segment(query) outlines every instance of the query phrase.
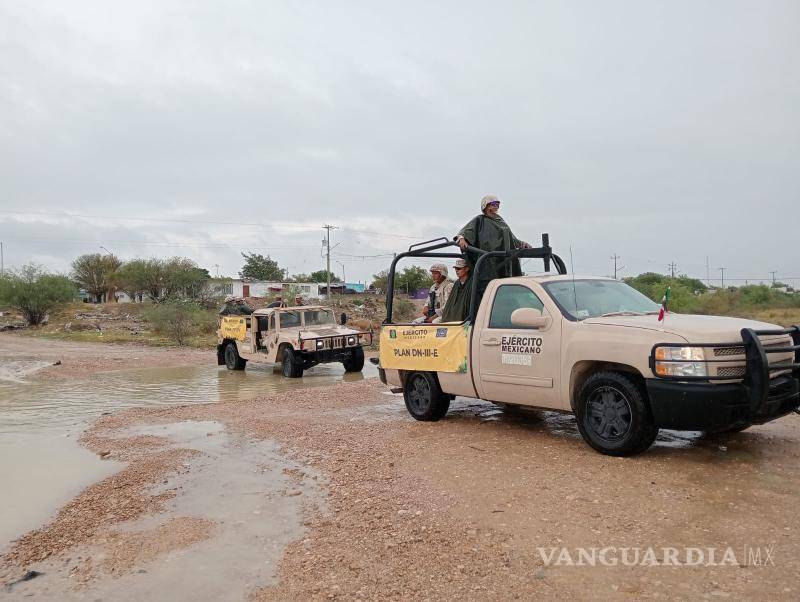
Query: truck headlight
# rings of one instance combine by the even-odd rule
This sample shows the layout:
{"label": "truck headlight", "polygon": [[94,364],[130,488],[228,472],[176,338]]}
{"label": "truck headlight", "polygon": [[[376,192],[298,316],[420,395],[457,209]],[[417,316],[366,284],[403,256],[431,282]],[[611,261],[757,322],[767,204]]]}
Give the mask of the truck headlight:
{"label": "truck headlight", "polygon": [[703,349],[699,347],[690,347],[658,347],[655,352],[655,361],[654,370],[657,376],[674,376],[678,377],[685,376],[704,377],[708,376]]}
{"label": "truck headlight", "polygon": [[356,343],[356,337],[354,336],[348,336],[347,341],[347,345],[350,346],[354,346]]}
{"label": "truck headlight", "polygon": [[323,349],[324,347],[324,341],[322,340],[317,340],[316,343],[316,348],[319,349]]}

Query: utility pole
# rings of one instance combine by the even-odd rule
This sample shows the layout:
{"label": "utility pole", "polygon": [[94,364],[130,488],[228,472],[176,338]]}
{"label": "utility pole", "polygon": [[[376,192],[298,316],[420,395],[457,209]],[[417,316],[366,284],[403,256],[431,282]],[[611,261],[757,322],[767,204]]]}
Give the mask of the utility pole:
{"label": "utility pole", "polygon": [[344,287],[346,288],[346,281],[345,266],[342,262],[338,262],[337,260],[337,263],[341,266],[343,277],[342,275]]}
{"label": "utility pole", "polygon": [[218,278],[219,276],[219,264],[214,264],[215,270],[215,278]]}
{"label": "utility pole", "polygon": [[330,257],[330,252],[331,248],[330,243],[330,234],[332,229],[339,229],[335,226],[326,224],[322,226],[326,231],[326,236],[325,243],[327,248],[326,251],[326,272],[327,290],[328,300],[332,299],[331,298]]}
{"label": "utility pole", "polygon": [[615,254],[611,256],[611,258],[614,262],[614,279],[617,279],[617,260],[622,258],[616,254]]}
{"label": "utility pole", "polygon": [[0,242],[0,278],[4,277],[4,265],[3,246],[3,242]]}
{"label": "utility pole", "polygon": [[672,280],[673,279],[675,278],[675,270],[677,266],[676,266],[675,262],[671,262],[668,267],[670,268]]}
{"label": "utility pole", "polygon": [[724,288],[724,271],[726,268],[724,267],[720,267],[719,269],[721,273],[721,288],[725,289]]}
{"label": "utility pole", "polygon": [[709,262],[709,258],[710,257],[706,256],[706,264],[707,282],[707,286],[710,286],[710,273]]}
{"label": "utility pole", "polygon": [[777,271],[770,271],[770,272],[772,275],[772,281],[773,287],[776,283],[776,275]]}

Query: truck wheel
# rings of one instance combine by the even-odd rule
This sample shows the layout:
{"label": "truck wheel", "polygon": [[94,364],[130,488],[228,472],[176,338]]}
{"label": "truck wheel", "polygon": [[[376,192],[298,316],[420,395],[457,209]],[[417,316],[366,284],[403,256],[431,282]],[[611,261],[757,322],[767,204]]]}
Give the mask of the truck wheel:
{"label": "truck wheel", "polygon": [[364,356],[364,352],[363,348],[359,346],[354,348],[350,356],[342,362],[346,372],[360,372],[363,368],[365,359]]}
{"label": "truck wheel", "polygon": [[292,348],[286,347],[283,352],[282,372],[284,377],[291,378],[298,378],[302,377],[303,371],[302,359],[296,354]]}
{"label": "truck wheel", "polygon": [[576,414],[579,431],[586,442],[600,453],[613,456],[627,456],[637,454],[649,448],[655,440],[658,432],[645,401],[644,395],[641,389],[629,376],[615,372],[598,372],[589,377],[580,388],[577,399]]}
{"label": "truck wheel", "polygon": [[412,372],[406,379],[404,390],[404,399],[408,412],[418,421],[438,421],[447,414],[450,402],[450,396],[442,393],[437,381],[430,372]]}
{"label": "truck wheel", "polygon": [[226,346],[224,352],[224,357],[226,368],[229,370],[245,370],[246,360],[242,359],[239,354],[235,343],[229,342]]}

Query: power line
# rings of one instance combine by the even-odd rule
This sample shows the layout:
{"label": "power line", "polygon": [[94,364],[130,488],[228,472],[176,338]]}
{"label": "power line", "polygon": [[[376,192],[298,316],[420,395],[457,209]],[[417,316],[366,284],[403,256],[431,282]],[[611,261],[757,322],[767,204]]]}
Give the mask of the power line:
{"label": "power line", "polygon": [[[115,221],[132,221],[162,223],[178,223],[193,224],[246,226],[277,229],[288,229],[312,232],[316,230],[315,226],[309,225],[305,226],[280,223],[244,222],[211,220],[203,220],[168,218],[136,217],[110,216],[91,214],[63,213],[28,211],[20,211],[0,210],[0,214],[23,215],[37,215],[60,218],[101,219]],[[424,241],[425,237],[403,235],[346,227],[341,230],[369,236],[377,236],[404,239],[418,241]]]}
{"label": "power line", "polygon": [[[268,247],[260,247],[249,245],[221,243],[211,243],[207,244],[197,243],[175,243],[151,241],[122,241],[114,239],[114,244],[127,245],[138,245],[172,247],[213,248],[241,248],[265,250],[274,249],[293,249],[316,248],[316,245],[271,245]],[[4,240],[20,240],[30,242],[75,244],[90,244],[95,245],[102,241],[96,240],[74,239],[64,239],[17,237],[5,237]]]}

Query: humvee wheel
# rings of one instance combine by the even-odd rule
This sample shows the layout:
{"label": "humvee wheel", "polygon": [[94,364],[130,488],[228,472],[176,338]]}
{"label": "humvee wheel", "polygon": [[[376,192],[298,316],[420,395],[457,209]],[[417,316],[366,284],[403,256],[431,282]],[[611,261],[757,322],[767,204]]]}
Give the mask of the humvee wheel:
{"label": "humvee wheel", "polygon": [[420,421],[437,421],[444,417],[449,408],[450,397],[442,393],[437,381],[430,372],[412,372],[406,379],[404,390],[404,396],[405,404],[411,416]]}
{"label": "humvee wheel", "polygon": [[589,377],[582,385],[577,397],[576,414],[579,431],[586,442],[593,448],[601,453],[614,456],[625,456],[637,454],[649,448],[655,440],[658,432],[645,401],[644,395],[640,387],[627,375],[616,372],[599,372]]}
{"label": "humvee wheel", "polygon": [[302,377],[303,371],[302,359],[297,355],[291,347],[286,347],[283,352],[282,375],[288,378],[298,378]]}
{"label": "humvee wheel", "polygon": [[224,350],[224,356],[226,368],[229,370],[245,370],[246,360],[242,359],[239,354],[235,343],[229,341]]}
{"label": "humvee wheel", "polygon": [[353,348],[351,355],[347,359],[342,362],[346,372],[358,372],[362,371],[365,361],[363,348],[361,346]]}

